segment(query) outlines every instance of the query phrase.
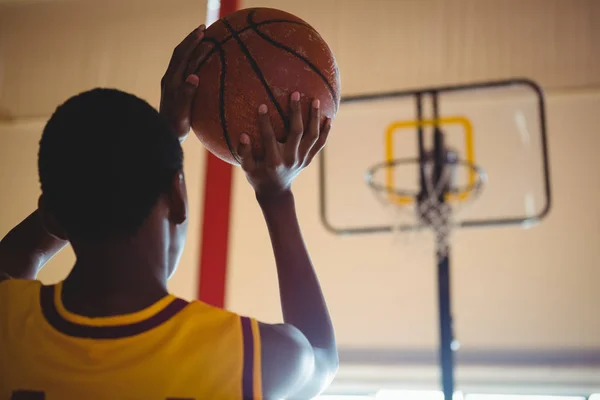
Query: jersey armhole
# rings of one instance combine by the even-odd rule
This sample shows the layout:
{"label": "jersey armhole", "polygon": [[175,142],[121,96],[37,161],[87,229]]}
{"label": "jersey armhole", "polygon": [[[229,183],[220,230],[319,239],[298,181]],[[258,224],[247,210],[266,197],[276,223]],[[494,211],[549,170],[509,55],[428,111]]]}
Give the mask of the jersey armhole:
{"label": "jersey armhole", "polygon": [[261,342],[259,324],[256,319],[245,317],[241,317],[243,348],[243,366],[242,387],[244,399],[262,399],[262,379]]}

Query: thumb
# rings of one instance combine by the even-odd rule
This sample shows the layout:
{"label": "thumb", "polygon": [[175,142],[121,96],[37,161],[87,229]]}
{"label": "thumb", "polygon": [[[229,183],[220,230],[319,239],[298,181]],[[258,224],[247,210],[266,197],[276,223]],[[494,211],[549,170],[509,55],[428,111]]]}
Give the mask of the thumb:
{"label": "thumb", "polygon": [[191,73],[186,79],[181,90],[180,98],[179,100],[183,106],[184,105],[191,106],[191,103],[196,92],[196,90],[199,84],[199,79],[197,75]]}
{"label": "thumb", "polygon": [[241,165],[242,169],[246,172],[251,172],[254,168],[254,158],[253,160],[252,152],[249,135],[245,133],[240,134],[240,139],[237,152],[239,157],[241,160]]}

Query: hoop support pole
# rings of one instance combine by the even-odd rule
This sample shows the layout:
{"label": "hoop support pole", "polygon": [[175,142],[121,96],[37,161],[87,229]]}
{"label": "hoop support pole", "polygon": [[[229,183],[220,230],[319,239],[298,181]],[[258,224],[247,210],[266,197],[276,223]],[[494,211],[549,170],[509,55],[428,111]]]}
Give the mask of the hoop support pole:
{"label": "hoop support pole", "polygon": [[452,348],[453,336],[451,310],[450,277],[449,249],[448,248],[444,256],[438,255],[437,260],[438,288],[438,301],[439,313],[440,335],[440,346],[439,350],[440,358],[442,386],[445,400],[451,400],[454,392],[454,353]]}
{"label": "hoop support pole", "polygon": [[[440,244],[442,240],[436,233],[436,249],[438,280],[438,295],[440,342],[440,358],[442,387],[445,400],[452,400],[454,392],[454,356],[452,346],[453,339],[451,309],[450,278],[450,249],[447,240]],[[446,162],[445,137],[438,124],[434,128],[434,168],[433,173],[434,187],[437,187],[442,178],[443,172]],[[435,121],[439,121],[439,114],[438,93],[434,91],[431,95],[433,117]],[[440,204],[444,204],[446,200],[446,193],[449,185],[445,184],[441,189],[438,200]],[[441,244],[444,248],[443,254],[439,250]],[[422,190],[427,190],[423,186]]]}

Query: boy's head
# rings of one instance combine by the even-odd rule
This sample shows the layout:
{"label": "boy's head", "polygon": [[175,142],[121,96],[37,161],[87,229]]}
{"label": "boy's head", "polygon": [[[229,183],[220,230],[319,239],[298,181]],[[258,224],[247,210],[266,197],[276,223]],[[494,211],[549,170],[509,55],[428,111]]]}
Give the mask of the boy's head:
{"label": "boy's head", "polygon": [[[58,107],[45,127],[40,144],[38,162],[43,207],[56,224],[51,233],[68,238],[72,242],[93,243],[134,236],[147,225],[147,221],[157,207],[187,207],[187,203],[182,171],[183,163],[183,153],[179,142],[159,113],[146,102],[130,94],[111,89],[94,89],[74,96]],[[186,210],[170,210],[162,214],[175,225],[185,225]]]}

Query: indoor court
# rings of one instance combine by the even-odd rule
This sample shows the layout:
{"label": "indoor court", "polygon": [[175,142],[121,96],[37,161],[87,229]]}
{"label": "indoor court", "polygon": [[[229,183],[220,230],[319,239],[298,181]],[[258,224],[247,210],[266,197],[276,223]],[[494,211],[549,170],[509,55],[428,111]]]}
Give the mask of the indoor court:
{"label": "indoor court", "polygon": [[[4,235],[35,208],[40,191],[36,163],[41,130],[56,106],[73,94],[101,85],[132,92],[157,108],[160,97],[159,82],[174,47],[195,25],[214,22],[223,12],[250,7],[273,7],[295,14],[316,28],[334,51],[341,76],[342,99],[326,148],[293,184],[299,220],[333,320],[340,356],[340,372],[320,400],[444,400],[443,388],[453,387],[454,400],[600,400],[600,209],[597,205],[600,194],[600,50],[600,0],[120,0],[0,0],[0,234]],[[196,299],[268,322],[282,321],[272,247],[262,214],[241,169],[224,164],[209,154],[192,134],[183,145],[189,207],[189,236],[178,270],[168,284],[173,293],[188,300]],[[46,284],[64,279],[74,261],[73,251],[67,247],[37,277]],[[446,187],[436,191],[435,170],[449,150],[458,162],[442,161],[437,182]],[[418,205],[430,199],[433,205],[424,211]]]}

